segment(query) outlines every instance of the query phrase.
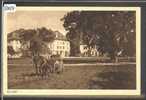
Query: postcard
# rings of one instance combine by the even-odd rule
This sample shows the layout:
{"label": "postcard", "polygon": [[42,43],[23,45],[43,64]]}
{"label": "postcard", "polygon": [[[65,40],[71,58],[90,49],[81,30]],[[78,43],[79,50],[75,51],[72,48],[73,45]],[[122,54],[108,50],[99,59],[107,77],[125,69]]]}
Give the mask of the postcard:
{"label": "postcard", "polygon": [[84,96],[123,95],[141,95],[141,49],[140,45],[141,37],[140,23],[141,17],[141,9],[138,7],[105,7],[69,6],[17,6],[14,4],[5,4],[3,8],[3,22],[2,45],[2,60],[3,94],[7,96],[9,95],[14,96]]}

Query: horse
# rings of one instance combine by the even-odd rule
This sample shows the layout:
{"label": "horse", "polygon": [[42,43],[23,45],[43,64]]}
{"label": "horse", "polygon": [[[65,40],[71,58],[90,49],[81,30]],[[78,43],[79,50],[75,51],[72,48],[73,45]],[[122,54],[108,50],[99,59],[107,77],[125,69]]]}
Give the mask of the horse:
{"label": "horse", "polygon": [[[35,68],[36,71],[35,72],[36,72],[36,75],[43,75],[44,72],[46,74],[46,71],[49,69],[51,70],[52,64],[49,64],[48,58],[44,57],[40,55],[34,55],[32,60],[33,60],[33,63],[34,65],[33,65]],[[47,70],[46,69],[47,69]],[[46,70],[46,71],[45,71]]]}
{"label": "horse", "polygon": [[36,54],[32,56],[33,66],[34,66],[36,75],[39,75],[40,70],[39,69],[40,65],[44,62],[43,61],[40,57],[40,56]]}
{"label": "horse", "polygon": [[63,62],[59,55],[53,55],[49,58],[47,58],[43,56],[39,55],[35,55],[34,57],[33,55],[33,61],[36,71],[36,75],[43,77],[41,78],[48,76],[49,76],[50,73],[54,73],[57,72],[58,73],[63,72],[64,67]]}
{"label": "horse", "polygon": [[52,70],[53,67],[51,63],[52,63],[50,60],[46,59],[44,59],[44,61],[42,65],[40,67],[40,73],[42,77],[43,78],[50,75],[50,73],[52,73],[53,68]]}

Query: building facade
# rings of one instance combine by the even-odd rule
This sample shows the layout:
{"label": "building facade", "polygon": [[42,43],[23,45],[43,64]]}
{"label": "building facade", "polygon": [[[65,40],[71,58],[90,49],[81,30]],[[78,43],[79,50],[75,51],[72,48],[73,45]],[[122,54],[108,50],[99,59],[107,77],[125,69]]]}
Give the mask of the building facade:
{"label": "building facade", "polygon": [[54,32],[56,36],[54,41],[50,43],[48,43],[48,46],[52,53],[53,54],[57,55],[55,54],[57,54],[63,57],[66,57],[70,55],[70,42],[68,41],[67,40],[65,36],[61,33],[57,31]]}
{"label": "building facade", "polygon": [[80,44],[80,48],[81,56],[90,57],[99,56],[99,52],[97,51],[96,46],[92,47],[93,48],[86,46],[88,45],[82,44]]}
{"label": "building facade", "polygon": [[15,52],[19,52],[21,47],[21,44],[19,40],[13,40],[8,42],[8,46],[12,46]]}
{"label": "building facade", "polygon": [[[7,53],[8,58],[20,58],[22,55],[21,49],[22,43],[21,45],[20,40],[18,36],[14,33],[13,34],[9,34],[8,36],[7,49],[8,55]],[[10,50],[10,48],[11,48],[11,49]]]}

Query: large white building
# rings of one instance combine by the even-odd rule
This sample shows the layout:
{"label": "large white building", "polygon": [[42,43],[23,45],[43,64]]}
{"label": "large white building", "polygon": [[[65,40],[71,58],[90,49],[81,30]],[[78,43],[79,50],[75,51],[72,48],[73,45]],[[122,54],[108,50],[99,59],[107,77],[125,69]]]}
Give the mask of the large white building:
{"label": "large white building", "polygon": [[67,40],[65,36],[61,33],[57,31],[54,32],[56,36],[54,41],[53,42],[48,44],[48,46],[50,49],[53,55],[54,54],[58,54],[62,56],[63,57],[71,55],[70,54],[70,42],[68,41]]}

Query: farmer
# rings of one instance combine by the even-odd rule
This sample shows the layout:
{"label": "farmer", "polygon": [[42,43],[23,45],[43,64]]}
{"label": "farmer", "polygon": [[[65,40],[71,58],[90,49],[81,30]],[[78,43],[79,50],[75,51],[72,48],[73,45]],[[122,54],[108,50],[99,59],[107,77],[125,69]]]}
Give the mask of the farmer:
{"label": "farmer", "polygon": [[59,58],[55,61],[54,66],[55,72],[59,73],[58,74],[62,72],[63,72],[64,66],[62,58]]}

